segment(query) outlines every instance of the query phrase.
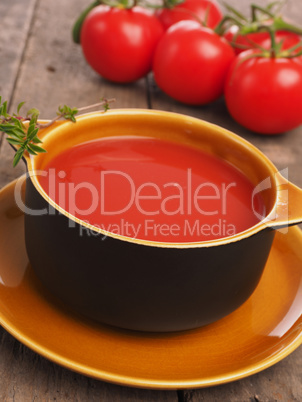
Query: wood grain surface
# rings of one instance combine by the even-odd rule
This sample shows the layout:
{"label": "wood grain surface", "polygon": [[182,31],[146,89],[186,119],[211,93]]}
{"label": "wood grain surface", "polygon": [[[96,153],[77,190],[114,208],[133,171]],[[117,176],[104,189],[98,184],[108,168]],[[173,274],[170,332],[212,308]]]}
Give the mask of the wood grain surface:
{"label": "wood grain surface", "polygon": [[[301,161],[302,149],[302,126],[285,135],[274,137],[267,137],[256,135],[244,129],[234,122],[227,113],[223,100],[221,99],[211,105],[202,107],[190,107],[179,104],[166,96],[155,86],[152,75],[133,84],[125,85],[116,85],[106,82],[90,69],[84,60],[80,47],[72,43],[71,36],[71,27],[79,12],[91,1],[85,0],[0,0],[0,94],[8,101],[12,111],[20,101],[26,101],[28,109],[34,106],[40,108],[42,118],[52,118],[58,105],[64,103],[78,107],[93,103],[103,96],[117,98],[115,107],[136,107],[169,110],[195,116],[218,124],[239,134],[257,146],[281,169],[288,168],[290,180],[302,187]],[[238,402],[251,401],[302,401],[302,351],[301,347],[278,364],[260,373],[239,381],[216,387],[196,390],[176,391],[153,391],[118,386],[91,379],[63,368],[41,357],[20,343],[0,327],[0,401],[154,401],[165,402],[230,401]],[[2,139],[0,151],[0,188],[25,171],[21,164],[16,169],[12,168],[12,150]],[[286,15],[293,20],[302,23],[302,4],[300,0],[289,0],[285,8]],[[228,3],[246,11],[249,0],[229,0]]]}

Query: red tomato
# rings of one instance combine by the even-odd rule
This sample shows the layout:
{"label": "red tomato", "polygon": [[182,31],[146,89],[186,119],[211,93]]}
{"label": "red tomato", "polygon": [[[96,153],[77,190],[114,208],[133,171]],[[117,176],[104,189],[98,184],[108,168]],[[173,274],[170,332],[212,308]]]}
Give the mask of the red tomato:
{"label": "red tomato", "polygon": [[222,95],[224,84],[228,69],[235,56],[232,48],[226,41],[211,30],[203,27],[198,23],[194,21],[181,21],[169,28],[160,40],[154,55],[153,68],[155,80],[160,88],[166,93],[175,99],[181,102],[194,105],[199,105],[208,103],[216,99]]}
{"label": "red tomato", "polygon": [[[239,26],[232,25],[223,36],[230,42],[230,44],[234,46],[236,54],[239,54],[247,49],[256,48],[256,44],[261,46],[266,49],[271,48],[271,41],[270,36],[268,32],[261,32],[244,35],[239,34]],[[280,30],[276,32],[276,43],[283,41],[282,49],[284,50],[288,49],[301,42],[302,38],[298,35],[294,33]],[[236,47],[237,44],[241,47]]]}
{"label": "red tomato", "polygon": [[95,71],[105,78],[112,81],[122,83],[134,81],[144,76],[151,70],[154,51],[159,39],[163,33],[163,28],[157,18],[148,11],[140,7],[135,7],[131,9],[113,8],[106,5],[101,5],[96,7],[89,13],[84,21],[81,32],[81,43],[83,52],[87,61]]}
{"label": "red tomato", "polygon": [[222,12],[216,0],[185,0],[184,2],[170,9],[169,8],[165,8],[155,11],[157,16],[162,23],[165,29],[167,29],[172,25],[182,20],[192,20],[196,21],[195,14],[198,19],[204,22],[206,21],[206,26],[211,28],[215,28],[218,23],[222,20],[223,16]]}
{"label": "red tomato", "polygon": [[250,55],[259,54],[258,50],[249,50],[242,53],[236,58],[229,71],[225,87],[225,98],[228,109],[234,119],[243,126],[255,132],[266,134],[278,134],[292,129],[298,126],[302,123],[302,57],[290,58],[255,57],[250,59]]}

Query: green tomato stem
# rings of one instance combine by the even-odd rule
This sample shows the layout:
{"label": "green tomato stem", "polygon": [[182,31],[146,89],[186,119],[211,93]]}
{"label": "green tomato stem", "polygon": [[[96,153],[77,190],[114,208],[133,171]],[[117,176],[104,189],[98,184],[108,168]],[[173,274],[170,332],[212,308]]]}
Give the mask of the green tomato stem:
{"label": "green tomato stem", "polygon": [[294,52],[296,50],[301,47],[302,49],[302,41],[300,42],[288,49],[285,51],[288,52],[290,54]]}
{"label": "green tomato stem", "polygon": [[80,39],[81,29],[84,21],[86,17],[91,10],[97,6],[101,4],[101,0],[96,0],[85,9],[80,15],[76,21],[73,27],[72,32],[72,36],[73,40],[76,44],[80,44]]}
{"label": "green tomato stem", "polygon": [[163,0],[163,5],[154,6],[158,8],[163,8],[172,9],[176,6],[183,3],[186,0]]}
{"label": "green tomato stem", "polygon": [[224,7],[238,18],[238,19],[243,21],[247,23],[249,22],[247,18],[241,13],[233,7],[228,4],[224,2],[223,3]]}
{"label": "green tomato stem", "polygon": [[[298,57],[302,55],[302,41],[290,48],[281,52],[280,51],[279,57],[289,58],[293,58]],[[299,49],[300,47],[300,51],[299,51],[295,53],[295,50]]]}
{"label": "green tomato stem", "polygon": [[228,27],[225,26],[226,23],[229,22],[233,23],[239,27],[240,28],[244,26],[238,19],[232,16],[226,15],[215,28],[214,31],[216,34],[220,35],[220,36],[224,34]]}
{"label": "green tomato stem", "polygon": [[259,11],[264,14],[271,18],[274,18],[274,14],[270,11],[269,10],[258,5],[253,4],[251,5],[252,17],[252,22],[259,21],[257,17],[257,12]]}
{"label": "green tomato stem", "polygon": [[288,55],[287,58],[293,58],[302,56],[302,50],[294,54]]}
{"label": "green tomato stem", "polygon": [[273,26],[269,26],[264,25],[260,26],[259,27],[259,31],[262,30],[266,31],[269,33],[271,41],[271,49],[270,51],[271,57],[275,58],[277,54],[278,50],[277,48],[278,48],[276,41],[275,32],[275,30]]}
{"label": "green tomato stem", "polygon": [[276,17],[274,18],[274,22],[273,24],[275,29],[278,30],[284,30],[289,31],[295,33],[299,35],[302,35],[302,29],[284,21],[282,17]]}

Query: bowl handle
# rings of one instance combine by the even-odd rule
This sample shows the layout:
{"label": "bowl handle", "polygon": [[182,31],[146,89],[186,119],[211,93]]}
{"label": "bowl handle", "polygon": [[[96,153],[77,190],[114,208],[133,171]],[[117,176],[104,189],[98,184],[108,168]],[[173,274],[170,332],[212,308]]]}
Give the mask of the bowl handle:
{"label": "bowl handle", "polygon": [[286,228],[286,227],[302,223],[302,189],[290,182],[285,178],[278,172],[275,177],[277,186],[277,200],[276,205],[273,211],[268,215],[266,225],[272,228],[277,229]]}

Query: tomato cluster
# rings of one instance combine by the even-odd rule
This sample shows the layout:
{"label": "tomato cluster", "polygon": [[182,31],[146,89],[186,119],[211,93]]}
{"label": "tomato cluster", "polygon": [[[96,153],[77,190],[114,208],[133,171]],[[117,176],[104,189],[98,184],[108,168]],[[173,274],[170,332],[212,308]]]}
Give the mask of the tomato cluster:
{"label": "tomato cluster", "polygon": [[266,134],[275,134],[290,130],[302,124],[302,54],[301,31],[273,14],[271,7],[265,9],[252,5],[252,17],[250,21],[235,10],[228,6],[233,15],[224,16],[216,0],[163,0],[167,2],[175,2],[174,7],[162,8],[154,12],[137,5],[129,8],[98,5],[98,1],[85,11],[75,26],[74,40],[80,42],[86,59],[93,69],[103,77],[113,82],[128,83],[143,77],[152,70],[157,84],[163,92],[180,102],[192,105],[202,105],[212,102],[224,94],[227,107],[232,117],[243,126],[255,132]]}

